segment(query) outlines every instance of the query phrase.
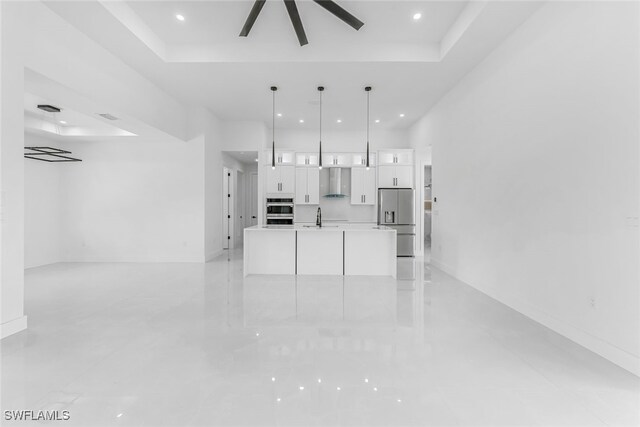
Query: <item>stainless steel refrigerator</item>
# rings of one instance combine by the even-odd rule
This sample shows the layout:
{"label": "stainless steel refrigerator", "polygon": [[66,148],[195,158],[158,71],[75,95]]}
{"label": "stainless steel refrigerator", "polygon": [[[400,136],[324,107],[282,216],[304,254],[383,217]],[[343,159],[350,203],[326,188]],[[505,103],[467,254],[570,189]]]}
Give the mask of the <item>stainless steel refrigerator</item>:
{"label": "stainless steel refrigerator", "polygon": [[414,256],[415,240],[415,204],[414,189],[379,189],[378,200],[378,224],[391,227],[397,230],[397,256],[410,257]]}

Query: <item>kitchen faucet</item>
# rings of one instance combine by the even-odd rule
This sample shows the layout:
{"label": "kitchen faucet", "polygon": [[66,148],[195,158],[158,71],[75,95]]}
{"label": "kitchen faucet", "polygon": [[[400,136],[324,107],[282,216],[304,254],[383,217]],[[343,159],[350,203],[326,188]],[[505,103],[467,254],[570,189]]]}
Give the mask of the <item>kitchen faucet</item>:
{"label": "kitchen faucet", "polygon": [[322,208],[318,207],[317,214],[316,222],[316,226],[321,227],[322,227],[322,220],[321,209]]}

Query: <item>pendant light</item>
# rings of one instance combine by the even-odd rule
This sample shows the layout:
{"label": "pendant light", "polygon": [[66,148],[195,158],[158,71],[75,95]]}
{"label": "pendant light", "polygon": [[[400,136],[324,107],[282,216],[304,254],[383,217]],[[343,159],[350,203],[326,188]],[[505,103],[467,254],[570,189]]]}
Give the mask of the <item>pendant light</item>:
{"label": "pendant light", "polygon": [[370,86],[366,86],[365,90],[367,94],[367,126],[366,149],[366,170],[369,170],[370,166],[369,141],[370,113],[370,92],[372,88]]}
{"label": "pendant light", "polygon": [[270,88],[272,92],[272,165],[271,165],[273,170],[275,170],[276,163],[275,162],[275,93],[277,90],[277,86],[273,86]]}
{"label": "pendant light", "polygon": [[319,92],[319,160],[319,169],[321,170],[323,166],[322,165],[322,94],[324,90],[324,86],[320,86],[317,88]]}

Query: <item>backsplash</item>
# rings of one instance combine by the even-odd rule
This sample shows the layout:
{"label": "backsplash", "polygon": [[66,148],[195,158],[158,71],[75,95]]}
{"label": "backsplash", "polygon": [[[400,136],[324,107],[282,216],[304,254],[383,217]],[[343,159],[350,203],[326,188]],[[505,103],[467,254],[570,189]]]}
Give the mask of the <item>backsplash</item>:
{"label": "backsplash", "polygon": [[[339,198],[327,198],[322,196],[327,195],[329,188],[329,168],[325,168],[320,171],[320,207],[322,211],[322,221],[360,222],[366,222],[377,223],[377,213],[375,205],[364,206],[351,204],[351,168],[342,168],[342,176],[341,183],[342,193],[347,197]],[[318,205],[296,205],[294,211],[296,223],[315,223]]]}

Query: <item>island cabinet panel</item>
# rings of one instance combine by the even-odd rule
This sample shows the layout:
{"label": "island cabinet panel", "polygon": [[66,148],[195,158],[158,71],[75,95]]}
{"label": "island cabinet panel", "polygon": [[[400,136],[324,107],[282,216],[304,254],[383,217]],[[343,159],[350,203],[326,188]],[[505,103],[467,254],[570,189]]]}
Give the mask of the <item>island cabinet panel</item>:
{"label": "island cabinet panel", "polygon": [[246,228],[244,234],[244,274],[282,274],[291,275],[295,274],[296,261],[296,231],[292,229],[288,230],[268,231],[248,231],[252,229]]}
{"label": "island cabinet panel", "polygon": [[389,232],[372,233],[365,230],[346,230],[344,238],[344,255],[345,275],[389,275],[396,278],[397,265],[396,258],[397,254],[396,243],[396,233],[394,229]]}
{"label": "island cabinet panel", "polygon": [[339,230],[314,230],[299,230],[297,236],[297,275],[343,275],[343,231]]}

